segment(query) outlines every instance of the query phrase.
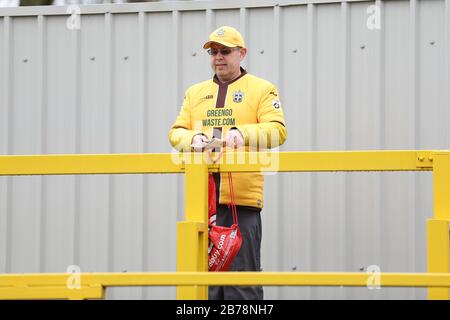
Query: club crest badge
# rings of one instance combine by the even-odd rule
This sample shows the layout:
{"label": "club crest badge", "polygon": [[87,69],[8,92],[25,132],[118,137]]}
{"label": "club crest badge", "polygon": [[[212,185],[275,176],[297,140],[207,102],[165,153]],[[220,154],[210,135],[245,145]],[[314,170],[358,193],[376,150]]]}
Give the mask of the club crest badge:
{"label": "club crest badge", "polygon": [[235,103],[239,103],[242,102],[245,94],[242,91],[238,90],[239,91],[234,91],[233,94],[233,100]]}
{"label": "club crest badge", "polygon": [[273,99],[273,106],[275,109],[279,109],[280,107],[280,101],[275,99],[274,101]]}

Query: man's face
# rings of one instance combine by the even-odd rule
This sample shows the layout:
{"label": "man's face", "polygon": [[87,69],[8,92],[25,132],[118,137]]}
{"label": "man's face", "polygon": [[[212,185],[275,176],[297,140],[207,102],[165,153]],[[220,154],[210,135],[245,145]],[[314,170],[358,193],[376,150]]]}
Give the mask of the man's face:
{"label": "man's face", "polygon": [[211,62],[211,66],[220,81],[224,82],[232,80],[239,76],[240,72],[240,63],[244,58],[246,54],[246,49],[237,47],[233,48],[229,48],[219,44],[213,43],[210,48],[211,52],[214,53],[210,56]]}

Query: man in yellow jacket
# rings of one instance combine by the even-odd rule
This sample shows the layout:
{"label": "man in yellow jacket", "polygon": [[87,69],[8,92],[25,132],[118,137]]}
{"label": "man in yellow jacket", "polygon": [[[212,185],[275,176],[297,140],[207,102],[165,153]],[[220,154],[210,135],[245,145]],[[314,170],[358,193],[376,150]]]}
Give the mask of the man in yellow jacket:
{"label": "man in yellow jacket", "polygon": [[[203,48],[208,50],[212,69],[216,75],[211,79],[191,86],[186,92],[181,110],[169,133],[169,140],[173,147],[180,151],[200,151],[212,137],[222,140],[226,143],[226,148],[242,148],[251,151],[277,147],[285,142],[287,133],[278,90],[272,83],[250,74],[240,66],[247,53],[244,41],[240,33],[232,27],[224,26],[213,31]],[[261,210],[263,206],[263,192],[264,178],[261,173],[233,173],[233,182],[234,196],[237,207],[239,225],[243,238],[243,244],[229,271],[260,271],[261,221]],[[230,202],[228,181],[223,174],[214,173],[217,204],[216,225],[229,226],[233,223],[231,209],[227,206]],[[226,287],[209,287],[209,299],[263,299],[263,287]]]}

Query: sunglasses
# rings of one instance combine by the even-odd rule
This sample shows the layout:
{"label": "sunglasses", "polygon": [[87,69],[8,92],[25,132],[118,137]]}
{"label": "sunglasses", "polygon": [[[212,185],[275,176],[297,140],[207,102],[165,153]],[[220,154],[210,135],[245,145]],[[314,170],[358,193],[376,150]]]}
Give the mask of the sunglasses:
{"label": "sunglasses", "polygon": [[231,52],[236,50],[240,50],[240,47],[235,47],[237,48],[227,48],[217,49],[211,48],[207,50],[208,54],[212,56],[215,56],[220,52],[222,56],[226,56],[230,54]]}

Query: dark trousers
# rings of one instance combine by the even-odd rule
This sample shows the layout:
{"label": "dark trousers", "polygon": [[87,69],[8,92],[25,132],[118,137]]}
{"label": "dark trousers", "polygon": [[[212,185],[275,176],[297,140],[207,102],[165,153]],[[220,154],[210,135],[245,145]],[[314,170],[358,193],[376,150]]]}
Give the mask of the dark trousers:
{"label": "dark trousers", "polygon": [[[260,257],[262,232],[261,215],[260,216],[261,209],[255,207],[237,206],[238,222],[242,236],[243,242],[239,252],[232,263],[229,271],[260,271],[261,266]],[[263,288],[260,286],[239,286],[235,287],[229,286],[210,286],[208,292],[209,300],[263,300]],[[232,211],[227,205],[217,205],[216,221],[216,225],[229,227],[233,224]]]}

